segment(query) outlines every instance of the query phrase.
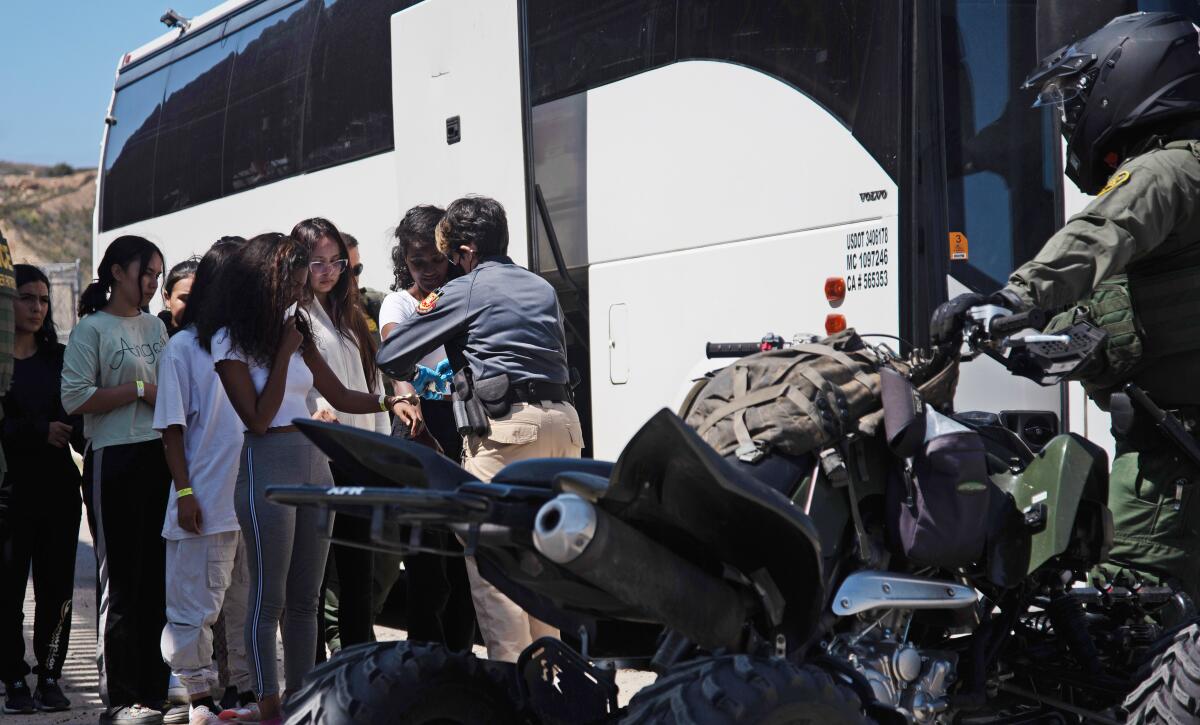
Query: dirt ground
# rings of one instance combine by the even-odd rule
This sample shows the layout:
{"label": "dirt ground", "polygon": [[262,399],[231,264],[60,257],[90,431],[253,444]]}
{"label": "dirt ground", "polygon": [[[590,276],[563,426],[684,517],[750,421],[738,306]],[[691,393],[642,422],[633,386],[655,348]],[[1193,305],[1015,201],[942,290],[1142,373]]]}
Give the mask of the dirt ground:
{"label": "dirt ground", "polygon": [[[96,625],[95,583],[96,577],[94,553],[89,531],[82,525],[76,560],[74,608],[70,647],[60,683],[67,697],[72,700],[74,707],[70,711],[58,713],[40,713],[29,715],[8,715],[0,712],[0,725],[58,725],[81,723],[97,723],[102,708],[98,692],[98,678],[95,659]],[[625,705],[635,692],[654,681],[654,674],[631,670],[621,670],[617,679],[620,690],[620,704]],[[32,664],[32,642],[33,594],[31,581],[27,587],[25,603],[25,629],[27,658]],[[406,638],[403,630],[376,626],[376,636],[379,641],[392,641]],[[482,648],[476,647],[476,653],[481,656],[485,654]],[[30,685],[35,684],[30,676]]]}

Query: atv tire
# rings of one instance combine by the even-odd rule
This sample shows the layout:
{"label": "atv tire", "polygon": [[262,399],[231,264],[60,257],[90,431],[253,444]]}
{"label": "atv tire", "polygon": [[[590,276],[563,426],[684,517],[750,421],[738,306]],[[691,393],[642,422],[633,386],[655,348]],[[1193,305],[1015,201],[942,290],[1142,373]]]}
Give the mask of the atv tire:
{"label": "atv tire", "polygon": [[419,725],[435,723],[442,725],[516,725],[523,722],[515,701],[515,668],[512,664],[481,660],[469,653],[455,653],[440,645],[403,642],[393,642],[355,649],[331,661],[342,663],[339,667],[318,668],[306,678],[303,687],[285,703],[285,722],[294,725],[380,725],[388,724]]}
{"label": "atv tire", "polygon": [[707,659],[669,671],[633,697],[621,725],[648,725],[652,723],[669,723],[675,725],[712,725],[728,723],[774,725],[805,723],[820,725],[870,723],[857,696],[850,688],[839,683],[827,672],[814,666],[797,666],[784,660],[766,660],[743,655]]}
{"label": "atv tire", "polygon": [[1200,625],[1194,624],[1177,633],[1172,644],[1161,654],[1155,657],[1150,675],[1126,698],[1124,708],[1128,714],[1126,722],[1132,725],[1160,723],[1200,723]]}

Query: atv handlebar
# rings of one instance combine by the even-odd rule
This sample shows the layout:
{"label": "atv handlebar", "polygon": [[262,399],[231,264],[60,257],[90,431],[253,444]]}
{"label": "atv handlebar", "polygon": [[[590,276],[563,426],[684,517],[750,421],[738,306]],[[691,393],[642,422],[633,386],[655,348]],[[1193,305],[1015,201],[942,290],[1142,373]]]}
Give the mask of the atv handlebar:
{"label": "atv handlebar", "polygon": [[1044,310],[1036,308],[1025,312],[1017,313],[993,319],[989,327],[989,336],[993,339],[999,339],[1028,328],[1040,330],[1044,328],[1048,321],[1048,316]]}
{"label": "atv handlebar", "polygon": [[785,343],[782,337],[769,333],[758,342],[748,342],[720,343],[710,342],[706,344],[706,358],[724,358],[743,357],[754,354],[784,347]]}

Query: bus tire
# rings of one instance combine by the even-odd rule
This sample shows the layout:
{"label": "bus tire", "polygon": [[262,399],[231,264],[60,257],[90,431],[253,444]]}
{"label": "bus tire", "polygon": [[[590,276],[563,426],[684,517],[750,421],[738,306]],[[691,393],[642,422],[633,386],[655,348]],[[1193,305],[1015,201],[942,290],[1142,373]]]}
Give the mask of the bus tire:
{"label": "bus tire", "polygon": [[1149,676],[1126,697],[1124,708],[1128,714],[1126,722],[1132,725],[1159,723],[1187,723],[1200,722],[1200,625],[1194,624],[1177,633],[1172,643],[1165,651],[1154,658]]}
{"label": "bus tire", "polygon": [[358,650],[341,666],[324,670],[319,676],[306,678],[304,686],[284,707],[288,725],[382,725],[389,723],[416,725],[439,723],[462,725],[516,725],[523,722],[513,694],[516,668],[511,664],[482,660],[469,653],[455,653],[440,645],[403,642],[384,643],[369,650]]}
{"label": "bus tire", "polygon": [[857,696],[850,688],[839,683],[827,672],[814,666],[798,666],[784,660],[754,658],[745,654],[711,658],[670,671],[633,697],[621,725],[648,725],[652,723],[667,723],[675,725],[701,725],[739,723],[771,725],[799,722],[834,723],[852,725],[870,723]]}

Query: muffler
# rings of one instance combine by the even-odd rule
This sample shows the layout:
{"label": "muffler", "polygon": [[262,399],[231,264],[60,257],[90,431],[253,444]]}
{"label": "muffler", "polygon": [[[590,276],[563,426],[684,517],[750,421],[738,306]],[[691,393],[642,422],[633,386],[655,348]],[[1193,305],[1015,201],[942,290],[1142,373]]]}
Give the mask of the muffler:
{"label": "muffler", "polygon": [[743,641],[743,627],[747,614],[747,605],[742,596],[724,580],[707,572],[576,494],[565,493],[544,504],[537,514],[533,535],[534,544],[542,555],[612,595],[626,605],[638,609],[706,649],[727,648],[738,649]]}

